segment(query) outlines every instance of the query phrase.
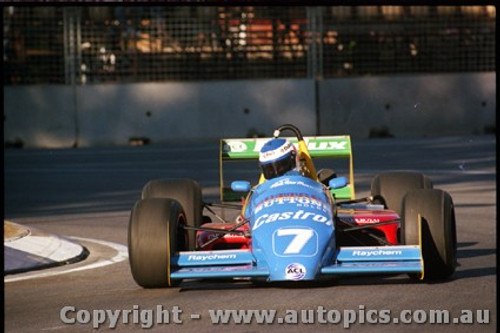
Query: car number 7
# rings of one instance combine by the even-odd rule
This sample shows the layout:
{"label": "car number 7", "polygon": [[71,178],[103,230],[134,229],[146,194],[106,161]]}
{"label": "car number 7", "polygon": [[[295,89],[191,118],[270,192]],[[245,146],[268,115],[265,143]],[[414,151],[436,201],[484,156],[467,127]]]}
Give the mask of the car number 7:
{"label": "car number 7", "polygon": [[281,229],[278,229],[276,234],[278,237],[289,236],[294,236],[286,248],[283,252],[283,254],[299,254],[308,241],[312,238],[314,234],[313,230],[309,229],[292,229],[285,228]]}

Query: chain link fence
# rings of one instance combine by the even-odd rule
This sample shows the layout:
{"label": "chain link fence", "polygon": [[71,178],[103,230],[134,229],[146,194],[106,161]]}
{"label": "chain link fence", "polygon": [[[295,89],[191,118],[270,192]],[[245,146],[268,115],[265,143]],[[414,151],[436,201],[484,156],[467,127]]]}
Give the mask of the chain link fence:
{"label": "chain link fence", "polygon": [[208,80],[335,77],[408,73],[434,73],[495,71],[495,30],[496,10],[494,6],[351,6],[317,7],[245,6],[87,6],[83,7],[27,6],[3,6],[3,49],[4,85],[33,84],[76,84]]}

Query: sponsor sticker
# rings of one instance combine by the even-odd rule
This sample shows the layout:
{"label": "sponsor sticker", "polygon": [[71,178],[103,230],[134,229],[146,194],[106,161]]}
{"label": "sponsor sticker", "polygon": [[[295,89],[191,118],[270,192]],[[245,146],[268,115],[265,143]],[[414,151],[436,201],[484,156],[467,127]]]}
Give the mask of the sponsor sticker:
{"label": "sponsor sticker", "polygon": [[262,225],[278,221],[284,221],[292,219],[295,220],[304,220],[322,223],[326,225],[333,225],[332,220],[325,216],[321,214],[317,214],[312,212],[305,212],[302,210],[291,212],[291,211],[269,214],[263,214],[258,217],[253,224],[253,230],[255,230],[262,226]]}
{"label": "sponsor sticker", "polygon": [[[260,139],[225,139],[223,149],[224,153],[233,157],[253,156],[256,157],[260,151],[262,147],[270,138],[264,138]],[[310,137],[304,137],[309,151],[314,152],[349,152],[350,146],[349,139],[344,137],[320,137],[316,138]],[[297,148],[298,147],[297,140],[294,138],[289,138]]]}
{"label": "sponsor sticker", "polygon": [[400,256],[404,253],[400,250],[391,250],[377,249],[375,250],[356,250],[352,252],[353,257],[354,256],[362,257],[381,256]]}
{"label": "sponsor sticker", "polygon": [[261,152],[259,158],[260,162],[266,162],[274,160],[283,156],[288,153],[293,151],[293,145],[290,141],[288,143],[277,149],[265,152]]}
{"label": "sponsor sticker", "polygon": [[286,275],[286,279],[296,281],[304,279],[304,278],[306,274],[306,269],[302,264],[298,263],[292,263],[288,265],[287,264],[285,271]]}
{"label": "sponsor sticker", "polygon": [[232,141],[226,141],[226,143],[224,147],[224,151],[228,152],[239,153],[244,152],[247,150],[247,146],[244,142],[235,140],[230,140]]}
{"label": "sponsor sticker", "polygon": [[213,253],[215,254],[197,254],[189,255],[188,257],[188,261],[197,261],[216,260],[221,260],[236,259],[236,254],[219,254]]}
{"label": "sponsor sticker", "polygon": [[348,141],[324,141],[314,140],[316,141],[312,141],[308,142],[308,149],[313,151],[316,150],[344,150],[348,148],[347,145]]}
{"label": "sponsor sticker", "polygon": [[277,181],[269,187],[272,189],[287,185],[295,185],[304,187],[310,189],[317,190],[317,187],[307,184],[303,181],[300,181],[290,180],[290,178],[285,178]]}
{"label": "sponsor sticker", "polygon": [[264,208],[268,208],[275,205],[291,204],[295,204],[299,208],[313,208],[318,209],[326,213],[329,211],[329,204],[322,200],[316,196],[303,193],[284,193],[268,197],[257,203],[254,209],[254,214],[258,213]]}
{"label": "sponsor sticker", "polygon": [[381,221],[381,219],[377,218],[371,218],[369,217],[365,218],[361,218],[355,217],[355,222],[359,224],[365,224],[380,223]]}

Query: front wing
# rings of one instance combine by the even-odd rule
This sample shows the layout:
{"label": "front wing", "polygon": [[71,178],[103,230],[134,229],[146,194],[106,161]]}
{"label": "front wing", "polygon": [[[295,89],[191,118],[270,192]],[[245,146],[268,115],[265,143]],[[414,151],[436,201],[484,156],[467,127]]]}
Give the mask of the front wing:
{"label": "front wing", "polygon": [[[401,246],[357,247],[340,247],[331,263],[321,268],[319,278],[323,276],[329,276],[372,274],[423,274],[423,260],[420,245],[407,245]],[[269,268],[259,264],[250,250],[222,250],[218,251],[197,251],[181,252],[171,258],[171,273],[170,278],[174,280],[187,279],[253,277],[265,278],[270,276]]]}

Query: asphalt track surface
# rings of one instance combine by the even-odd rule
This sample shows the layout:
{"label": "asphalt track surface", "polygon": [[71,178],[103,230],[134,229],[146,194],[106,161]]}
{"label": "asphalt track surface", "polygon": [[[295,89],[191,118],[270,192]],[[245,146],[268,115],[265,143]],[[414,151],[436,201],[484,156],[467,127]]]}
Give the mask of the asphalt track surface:
{"label": "asphalt track surface", "polygon": [[[47,270],[51,272],[61,271],[65,273],[5,283],[5,331],[10,332],[92,331],[92,324],[64,324],[59,316],[64,306],[74,306],[82,318],[96,310],[135,310],[136,321],[131,314],[127,325],[121,316],[115,331],[136,331],[141,329],[139,310],[156,310],[159,305],[164,310],[180,309],[181,324],[173,323],[173,311],[168,324],[155,324],[149,331],[256,332],[271,330],[281,332],[301,332],[308,330],[327,332],[344,330],[345,322],[320,324],[316,316],[316,324],[256,324],[212,324],[208,310],[227,309],[256,310],[278,310],[277,315],[283,317],[291,310],[330,311],[354,310],[358,319],[356,324],[350,324],[350,332],[419,332],[431,330],[437,332],[496,332],[497,321],[496,308],[496,142],[495,136],[471,136],[415,139],[395,139],[353,140],[357,197],[369,195],[370,180],[379,172],[394,170],[411,170],[424,172],[430,176],[436,187],[446,190],[452,195],[455,204],[458,233],[458,260],[460,265],[451,280],[437,283],[415,283],[403,275],[387,277],[359,277],[345,278],[328,285],[300,287],[276,286],[254,286],[244,281],[186,281],[180,288],[143,290],[133,282],[127,260],[80,270],[76,268],[117,257],[119,250],[106,245],[103,241],[123,245],[127,244],[127,230],[130,208],[139,197],[142,186],[150,179],[189,177],[202,183],[205,201],[216,200],[218,192],[218,142],[119,148],[99,148],[56,150],[8,150],[4,152],[5,182],[4,194],[5,218],[49,232],[72,237],[81,237],[80,241],[92,254],[83,262]],[[421,310],[447,310],[452,318],[467,310],[489,310],[489,324],[369,324],[376,318],[370,310],[391,310],[391,318],[399,316],[403,310],[413,310],[422,316]],[[256,177],[256,165],[230,165],[226,176],[242,179]],[[108,331],[110,323],[109,319],[100,326],[100,331]],[[69,312],[68,318],[76,318],[76,312]]]}

